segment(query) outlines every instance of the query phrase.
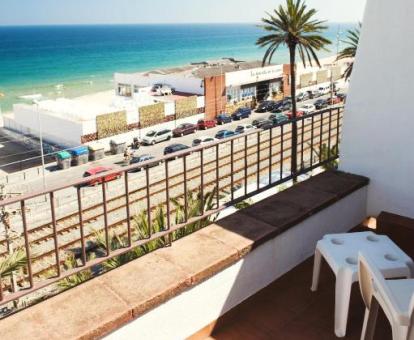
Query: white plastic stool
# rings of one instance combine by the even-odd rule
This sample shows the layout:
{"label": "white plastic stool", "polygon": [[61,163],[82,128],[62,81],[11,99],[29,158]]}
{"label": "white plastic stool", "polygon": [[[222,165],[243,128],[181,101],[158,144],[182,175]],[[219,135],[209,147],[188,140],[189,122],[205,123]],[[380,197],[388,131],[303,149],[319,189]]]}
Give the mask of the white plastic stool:
{"label": "white plastic stool", "polygon": [[325,235],[322,240],[318,241],[315,252],[312,285],[311,290],[316,291],[318,287],[322,256],[326,261],[336,275],[335,300],[335,333],[337,337],[344,337],[346,333],[350,297],[352,284],[358,281],[358,253],[362,251],[370,255],[376,266],[385,278],[411,278],[414,272],[414,264],[411,258],[407,255],[386,236],[376,234],[372,232],[361,232],[357,233],[335,234]]}

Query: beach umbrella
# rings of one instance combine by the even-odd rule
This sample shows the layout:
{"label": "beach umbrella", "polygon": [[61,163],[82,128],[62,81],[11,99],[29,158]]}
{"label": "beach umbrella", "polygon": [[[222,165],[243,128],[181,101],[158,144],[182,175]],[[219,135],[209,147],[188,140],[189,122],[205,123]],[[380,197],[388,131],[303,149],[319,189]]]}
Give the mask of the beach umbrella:
{"label": "beach umbrella", "polygon": [[0,94],[0,98],[4,97],[5,96],[1,91]]}

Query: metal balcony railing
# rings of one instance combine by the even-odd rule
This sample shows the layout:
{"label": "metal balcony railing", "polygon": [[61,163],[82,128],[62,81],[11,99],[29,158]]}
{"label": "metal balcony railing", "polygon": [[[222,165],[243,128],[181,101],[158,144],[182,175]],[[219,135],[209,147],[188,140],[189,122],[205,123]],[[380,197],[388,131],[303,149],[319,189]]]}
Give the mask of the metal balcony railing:
{"label": "metal balcony railing", "polygon": [[[43,292],[65,281],[70,285],[99,274],[110,268],[163,246],[170,246],[175,240],[201,228],[211,222],[221,210],[241,202],[259,193],[286,182],[322,166],[331,166],[337,161],[343,108],[338,106],[297,118],[297,169],[291,169],[292,119],[268,130],[257,130],[148,161],[114,170],[101,175],[86,178],[40,192],[35,192],[0,202],[0,229],[7,231],[0,239],[0,263],[20,251],[21,263],[19,268],[0,275],[0,306],[44,288]],[[57,207],[55,201],[61,196],[71,197],[67,204]],[[78,276],[78,281],[70,280]],[[88,186],[93,183],[98,186]]]}

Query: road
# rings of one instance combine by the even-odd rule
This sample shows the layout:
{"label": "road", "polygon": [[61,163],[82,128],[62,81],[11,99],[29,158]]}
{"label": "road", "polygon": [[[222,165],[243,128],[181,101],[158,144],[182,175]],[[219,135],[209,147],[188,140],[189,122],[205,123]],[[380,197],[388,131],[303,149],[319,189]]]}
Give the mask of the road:
{"label": "road", "polygon": [[[149,146],[141,146],[140,149],[134,152],[134,156],[149,154],[155,157],[159,157],[163,155],[163,151],[165,147],[173,143],[179,143],[191,146],[194,139],[201,136],[214,136],[218,131],[223,129],[234,130],[239,125],[252,123],[253,120],[260,118],[267,118],[270,114],[269,112],[265,113],[261,113],[253,112],[250,118],[239,121],[234,121],[230,123],[206,130],[201,131],[197,131],[193,134],[187,135],[182,137],[174,138],[172,140]],[[107,156],[101,160],[64,170],[47,171],[45,178],[46,187],[55,187],[64,185],[82,178],[83,174],[87,169],[97,166],[102,166],[121,167],[124,163],[123,155]],[[43,180],[41,176],[35,176],[16,184],[10,184],[8,189],[17,192],[26,193],[43,190],[44,185]],[[298,103],[299,108],[305,104],[312,103],[316,100],[314,99]],[[322,98],[329,98],[329,96],[323,96]],[[55,167],[49,167],[53,169]]]}

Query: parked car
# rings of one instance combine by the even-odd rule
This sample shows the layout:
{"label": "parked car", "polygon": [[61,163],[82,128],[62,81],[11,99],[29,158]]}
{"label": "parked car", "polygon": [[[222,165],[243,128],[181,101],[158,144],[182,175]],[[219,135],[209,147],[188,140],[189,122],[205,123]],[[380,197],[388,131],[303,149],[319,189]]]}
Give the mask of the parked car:
{"label": "parked car", "polygon": [[308,95],[309,100],[310,99],[313,99],[319,97],[320,95],[319,91],[313,90],[310,90],[306,91]]}
{"label": "parked car", "polygon": [[327,100],[328,104],[333,105],[334,105],[338,104],[342,102],[342,99],[340,97],[336,96],[335,96],[331,98],[328,98]]}
{"label": "parked car", "polygon": [[249,118],[252,112],[250,108],[238,108],[231,116],[232,119],[235,120],[240,120],[244,118]]}
{"label": "parked car", "polygon": [[164,148],[164,155],[166,155],[170,154],[184,150],[189,149],[189,146],[182,144],[178,144],[178,143],[176,144],[172,144]]}
{"label": "parked car", "polygon": [[274,127],[275,125],[273,121],[268,119],[266,120],[265,120],[258,125],[257,128],[263,129],[264,130],[268,130]]}
{"label": "parked car", "polygon": [[317,110],[321,110],[328,107],[328,104],[326,100],[324,99],[319,99],[314,102],[314,105]]}
{"label": "parked car", "polygon": [[160,142],[170,140],[172,137],[172,131],[168,129],[163,129],[165,130],[154,131],[156,130],[149,131],[142,139],[142,144],[147,145],[153,145]]}
{"label": "parked car", "polygon": [[266,120],[265,118],[259,118],[254,120],[253,120],[252,124],[254,127],[258,127],[258,125],[261,125],[259,124]]}
{"label": "parked car", "polygon": [[[133,157],[130,162],[130,165],[136,164],[155,159],[155,157],[151,155],[147,154],[143,155],[142,155],[135,157]],[[135,169],[130,170],[127,172],[133,173],[138,172],[142,170],[142,168],[137,168]],[[159,165],[159,163],[155,162],[151,164],[150,163],[149,167],[153,167]]]}
{"label": "parked car", "polygon": [[286,121],[288,120],[288,118],[285,114],[281,113],[272,113],[269,117],[268,119],[275,123],[276,125]]}
{"label": "parked car", "polygon": [[172,131],[172,133],[174,137],[178,137],[193,133],[197,130],[197,125],[189,123],[183,123],[185,124],[181,124],[176,128]]}
{"label": "parked car", "polygon": [[242,125],[238,125],[235,130],[236,135],[237,134],[240,134],[250,131],[254,129],[254,126],[250,124],[246,124]]}
{"label": "parked car", "polygon": [[307,92],[303,92],[299,93],[296,97],[297,102],[304,101],[304,100],[308,100],[309,98],[309,93]]}
{"label": "parked car", "polygon": [[218,125],[221,125],[232,122],[232,118],[228,115],[226,113],[222,113],[217,116],[216,119]]}
{"label": "parked car", "polygon": [[288,111],[292,109],[292,103],[288,101],[286,102],[285,102],[280,106],[279,106],[270,112],[275,113],[281,113],[285,111]]}
{"label": "parked car", "polygon": [[[90,186],[94,186],[100,184],[104,182],[109,182],[118,179],[122,177],[122,173],[120,172],[115,172],[117,173],[110,174],[90,181],[83,185]],[[84,178],[89,177],[101,174],[103,174],[106,172],[113,170],[113,168],[109,167],[102,166],[98,166],[90,169],[86,171],[83,175]]]}
{"label": "parked car", "polygon": [[[296,113],[296,118],[300,118],[300,117],[304,116],[304,112],[299,110]],[[287,119],[291,119],[293,118],[293,114],[292,111],[290,111],[285,115],[289,118]]]}
{"label": "parked car", "polygon": [[212,143],[212,142],[217,141],[217,139],[213,137],[207,136],[202,136],[193,140],[192,145],[193,147],[205,144]]}
{"label": "parked car", "polygon": [[341,99],[342,102],[345,102],[346,100],[347,95],[343,93],[337,93],[337,97]]}
{"label": "parked car", "polygon": [[172,94],[176,90],[168,85],[164,84],[157,83],[159,84],[154,84],[152,90],[155,94],[159,96],[172,95]]}
{"label": "parked car", "polygon": [[237,134],[233,131],[227,130],[221,130],[217,132],[215,136],[216,139],[223,139],[231,137],[236,135]]}
{"label": "parked car", "polygon": [[302,106],[299,109],[299,111],[303,111],[305,115],[306,114],[309,114],[316,111],[316,109],[315,105],[311,104],[306,104]]}
{"label": "parked car", "polygon": [[257,113],[262,113],[271,111],[274,107],[275,103],[274,101],[267,101],[267,100],[260,103],[256,110]]}
{"label": "parked car", "polygon": [[199,130],[205,130],[209,128],[212,128],[216,126],[216,122],[215,120],[211,120],[201,119],[197,122],[197,126]]}

